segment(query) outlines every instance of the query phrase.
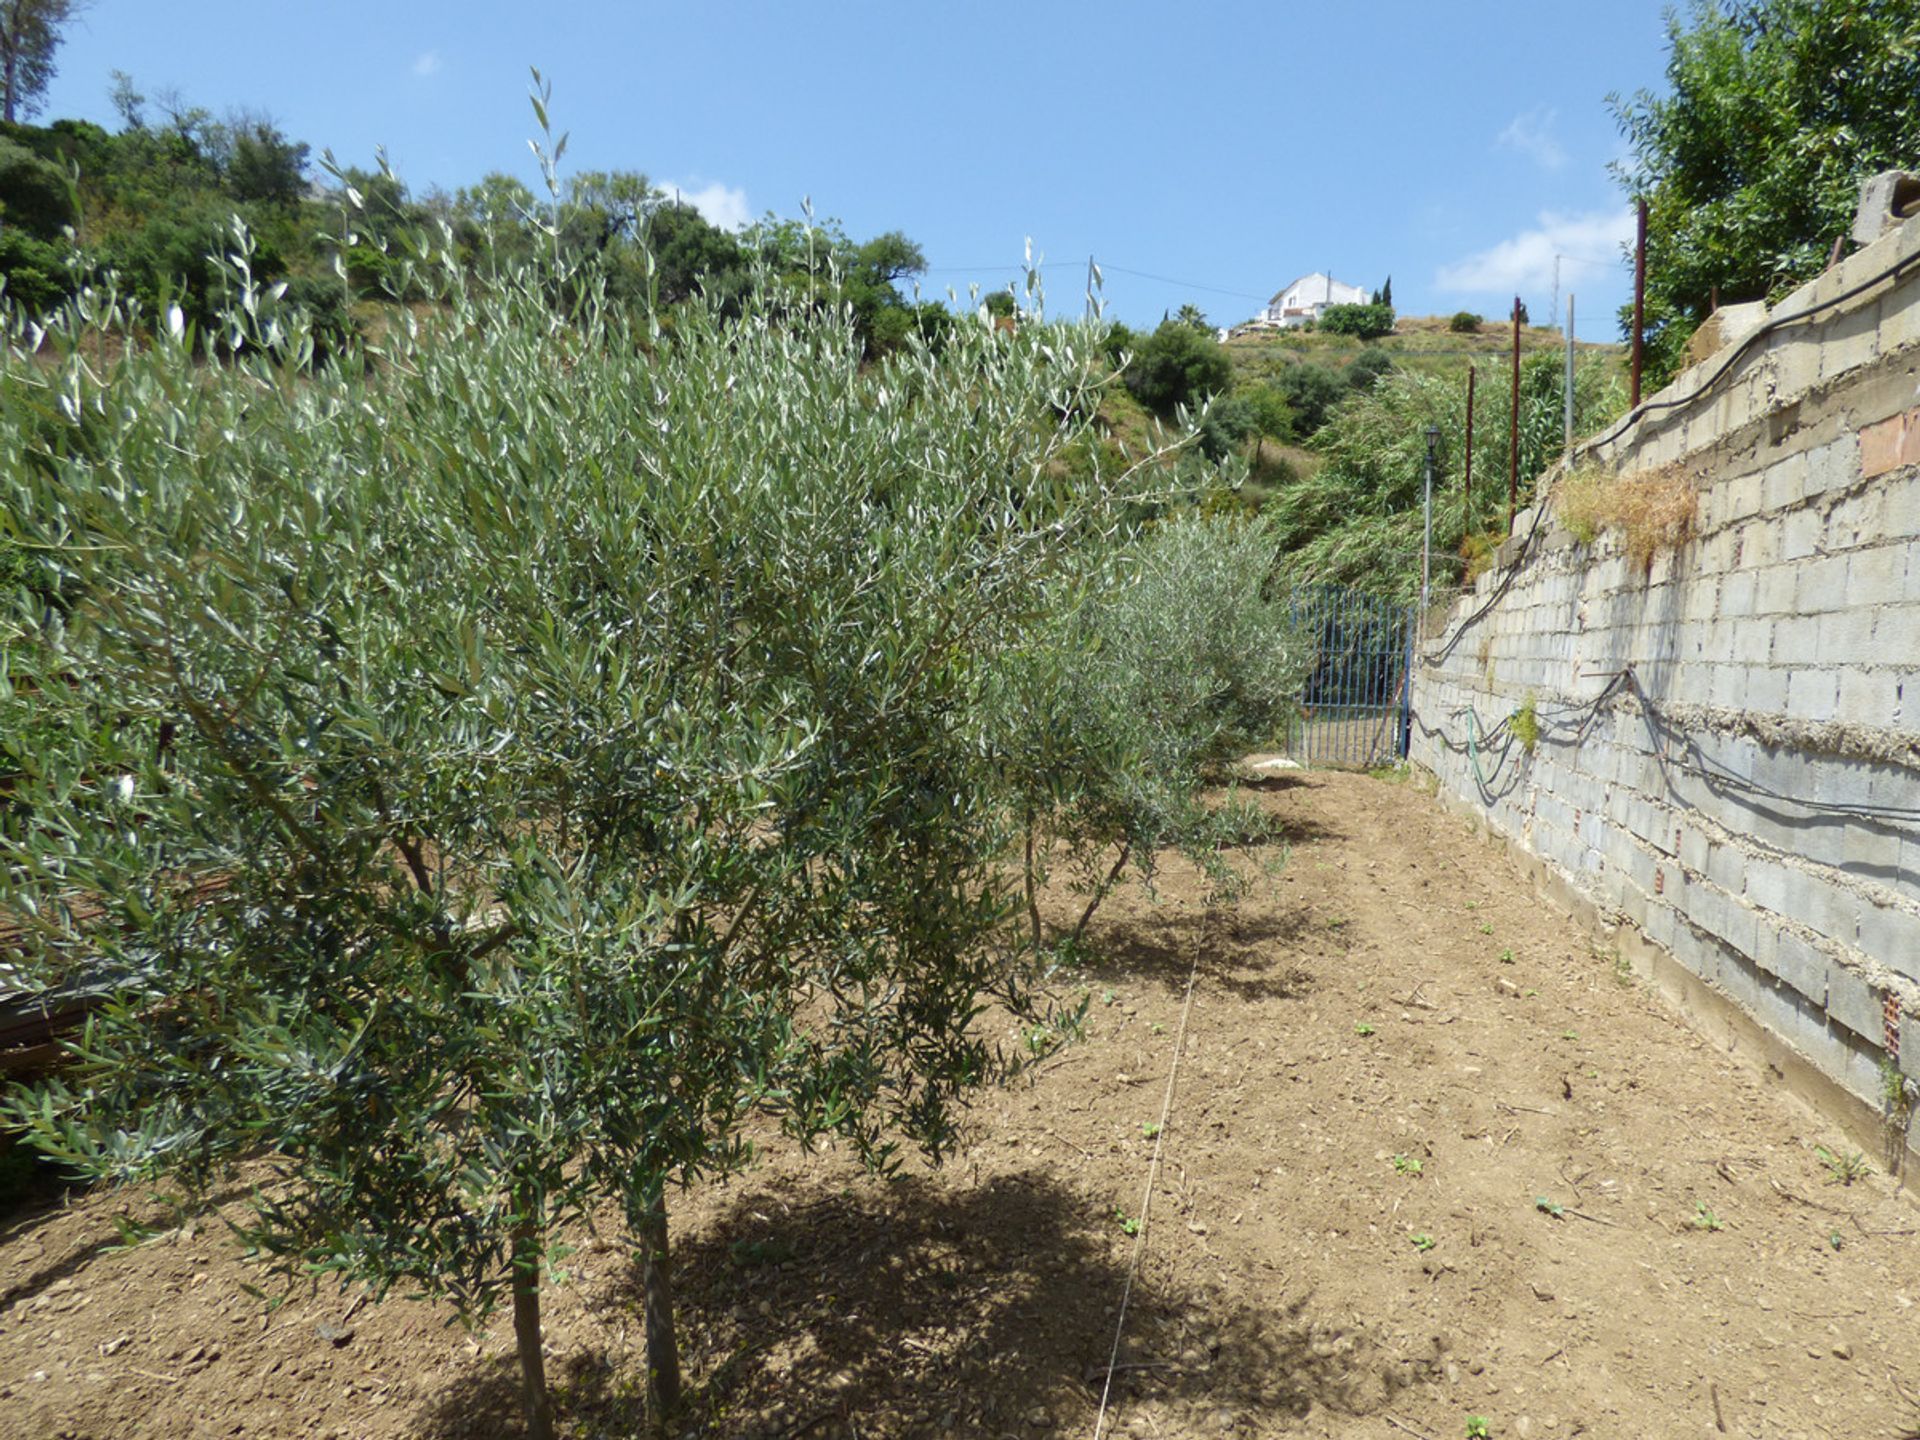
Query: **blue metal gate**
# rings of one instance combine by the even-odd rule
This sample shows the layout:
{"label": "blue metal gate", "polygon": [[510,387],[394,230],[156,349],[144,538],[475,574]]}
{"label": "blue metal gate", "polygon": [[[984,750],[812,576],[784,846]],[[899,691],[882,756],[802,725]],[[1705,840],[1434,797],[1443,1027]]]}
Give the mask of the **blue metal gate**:
{"label": "blue metal gate", "polygon": [[1410,669],[1414,606],[1336,585],[1314,585],[1297,588],[1290,603],[1294,620],[1311,648],[1311,661],[1301,694],[1301,715],[1288,739],[1287,753],[1302,764],[1367,767],[1395,762],[1407,754],[1410,717],[1408,676]]}

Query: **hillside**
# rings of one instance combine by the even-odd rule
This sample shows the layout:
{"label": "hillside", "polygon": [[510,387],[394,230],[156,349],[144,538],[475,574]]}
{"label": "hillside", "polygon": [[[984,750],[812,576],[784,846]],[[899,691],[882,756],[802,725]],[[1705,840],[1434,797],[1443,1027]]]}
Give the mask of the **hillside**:
{"label": "hillside", "polygon": [[[1222,344],[1234,366],[1236,381],[1270,379],[1288,365],[1309,362],[1344,371],[1365,349],[1383,351],[1399,368],[1426,373],[1449,373],[1466,364],[1476,364],[1484,374],[1488,363],[1506,360],[1510,352],[1510,326],[1496,319],[1486,319],[1477,333],[1451,332],[1447,316],[1399,317],[1393,334],[1371,341],[1315,330],[1259,331],[1233,337]],[[1558,352],[1564,344],[1560,330],[1544,326],[1522,326],[1521,347],[1523,357],[1545,350]],[[1576,341],[1576,355],[1582,361],[1598,356],[1616,361],[1624,375],[1629,353],[1625,345]]]}

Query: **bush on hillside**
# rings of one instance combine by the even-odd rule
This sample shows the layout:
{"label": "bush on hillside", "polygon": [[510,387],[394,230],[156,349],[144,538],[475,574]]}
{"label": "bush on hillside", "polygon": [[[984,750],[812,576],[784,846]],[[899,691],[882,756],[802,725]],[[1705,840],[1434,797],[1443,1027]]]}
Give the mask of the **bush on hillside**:
{"label": "bush on hillside", "polygon": [[1395,312],[1389,304],[1350,304],[1328,306],[1320,316],[1320,326],[1330,333],[1354,336],[1363,339],[1378,338],[1392,333],[1395,325]]}
{"label": "bush on hillside", "polygon": [[1315,434],[1325,422],[1333,407],[1348,394],[1348,387],[1338,372],[1310,361],[1290,365],[1277,376],[1274,386],[1291,410],[1294,418],[1294,437],[1303,440]]}
{"label": "bush on hillside", "polygon": [[1448,327],[1450,332],[1464,334],[1478,333],[1482,324],[1482,317],[1474,312],[1461,311],[1455,313],[1450,319]]}
{"label": "bush on hillside", "polygon": [[1381,376],[1393,371],[1395,367],[1393,359],[1385,350],[1375,346],[1367,346],[1347,366],[1345,378],[1349,388],[1363,393],[1371,389]]}
{"label": "bush on hillside", "polygon": [[1140,347],[1124,379],[1127,387],[1143,405],[1165,418],[1181,407],[1193,408],[1227,389],[1232,379],[1232,363],[1226,351],[1211,334],[1173,320],[1163,322]]}

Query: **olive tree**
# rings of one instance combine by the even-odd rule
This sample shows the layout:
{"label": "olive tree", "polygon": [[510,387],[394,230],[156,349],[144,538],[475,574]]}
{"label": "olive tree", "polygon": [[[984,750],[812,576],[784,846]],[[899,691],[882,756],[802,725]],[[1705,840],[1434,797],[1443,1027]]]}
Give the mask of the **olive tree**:
{"label": "olive tree", "polygon": [[1025,898],[1030,937],[1036,949],[1046,942],[1036,894],[1052,863],[1064,866],[1085,901],[1065,941],[1077,947],[1098,907],[1131,866],[1150,880],[1162,851],[1174,847],[1196,862],[1221,892],[1230,895],[1245,879],[1222,860],[1224,846],[1265,832],[1262,814],[1231,795],[1214,802],[1205,792],[1227,781],[1233,761],[1280,738],[1297,714],[1309,654],[1284,595],[1271,584],[1278,544],[1270,527],[1256,518],[1191,510],[1148,526],[1125,543],[1090,551],[1051,587],[1054,604],[1046,622],[999,667],[995,735],[1020,800]]}
{"label": "olive tree", "polygon": [[0,525],[33,573],[9,594],[0,721],[15,779],[0,824],[0,906],[29,920],[28,972],[43,986],[87,985],[102,997],[66,1072],[8,1106],[44,1152],[113,1183],[169,1183],[191,1202],[240,1162],[258,1167],[246,1239],[284,1270],[447,1297],[470,1317],[510,1299],[532,1434],[553,1430],[539,1344],[541,1279],[560,1230],[614,1203],[635,1239],[646,1283],[650,1387],[662,1412],[678,1400],[666,1224],[669,1189],[746,1163],[745,1120],[767,1113],[801,1139],[838,1135],[878,1166],[912,1143],[937,1157],[953,1141],[955,1097],[1016,1064],[981,1018],[993,1002],[1044,1021],[1032,949],[1010,939],[1005,790],[983,701],[995,663],[1033,618],[1063,554],[1111,535],[1135,473],[1066,477],[1056,457],[1078,439],[1104,366],[1098,329],[962,323],[937,355],[916,340],[872,366],[848,311],[680,308],[669,333],[581,277],[469,279],[446,232],[403,258],[409,291],[434,297],[378,343],[315,362],[308,323],[252,282],[244,233],[226,263],[237,303],[212,334],[86,289],[43,332],[15,314],[0,369]]}

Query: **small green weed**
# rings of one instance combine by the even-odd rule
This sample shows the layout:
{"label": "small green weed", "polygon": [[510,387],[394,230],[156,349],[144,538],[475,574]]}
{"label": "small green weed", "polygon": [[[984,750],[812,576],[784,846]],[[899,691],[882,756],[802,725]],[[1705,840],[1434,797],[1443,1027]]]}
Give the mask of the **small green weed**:
{"label": "small green weed", "polygon": [[1423,1159],[1403,1154],[1396,1154],[1392,1161],[1395,1171],[1400,1174],[1418,1178],[1423,1172]]}
{"label": "small green weed", "polygon": [[1159,1136],[1163,1127],[1156,1121],[1144,1121],[1141,1126],[1143,1138],[1151,1140]]}
{"label": "small green weed", "polygon": [[1113,1211],[1113,1217],[1124,1234],[1130,1236],[1137,1236],[1140,1230],[1140,1223],[1138,1219],[1131,1217],[1120,1207],[1116,1205]]}
{"label": "small green weed", "polygon": [[1724,1229],[1724,1222],[1703,1202],[1696,1202],[1696,1212],[1690,1223],[1693,1229],[1706,1232],[1716,1232]]}
{"label": "small green weed", "polygon": [[1871,1174],[1873,1169],[1861,1152],[1830,1151],[1823,1146],[1815,1146],[1816,1153],[1829,1172],[1826,1183],[1847,1186]]}
{"label": "small green weed", "polygon": [[1909,1083],[1896,1060],[1889,1057],[1882,1060],[1880,1067],[1880,1080],[1883,1106],[1889,1125],[1904,1131],[1912,1111],[1913,1096]]}
{"label": "small green weed", "polygon": [[1535,749],[1539,739],[1540,731],[1535,697],[1529,694],[1523,703],[1510,717],[1509,726],[1513,734],[1530,755]]}
{"label": "small green weed", "polygon": [[1565,1030],[1561,1033],[1562,1040],[1576,1041],[1580,1038],[1579,1033],[1575,1030],[1570,1028]]}
{"label": "small green weed", "polygon": [[1486,1419],[1478,1415],[1468,1415],[1465,1420],[1464,1440],[1490,1440],[1492,1432]]}
{"label": "small green weed", "polygon": [[1431,1234],[1424,1232],[1415,1232],[1410,1237],[1410,1242],[1421,1254],[1431,1251],[1437,1243],[1436,1239]]}
{"label": "small green weed", "polygon": [[1536,1210],[1555,1219],[1564,1219],[1564,1207],[1547,1195],[1536,1196],[1534,1203]]}
{"label": "small green weed", "polygon": [[1829,1232],[1827,1242],[1833,1250],[1837,1252],[1841,1250],[1843,1245],[1843,1238],[1841,1232],[1836,1229]]}
{"label": "small green weed", "polygon": [[1337,916],[1329,918],[1326,922],[1329,929],[1339,929],[1345,926],[1348,922],[1345,917]]}
{"label": "small green weed", "polygon": [[1500,963],[1510,965],[1515,964],[1515,956],[1512,949],[1509,947],[1501,950],[1499,957]]}
{"label": "small green weed", "polygon": [[1354,1033],[1359,1036],[1364,1037],[1370,1036],[1376,1033],[1375,1027],[1365,1022],[1357,1022],[1354,1027]]}
{"label": "small green weed", "polygon": [[1494,932],[1494,928],[1490,922],[1482,922],[1479,927],[1480,933],[1491,936]]}
{"label": "small green weed", "polygon": [[729,1246],[729,1259],[736,1268],[749,1269],[782,1264],[794,1257],[796,1250],[794,1243],[784,1238],[772,1238],[764,1240],[737,1240]]}
{"label": "small green weed", "polygon": [[1103,1005],[1112,1006],[1116,1001],[1116,997],[1115,992],[1110,989],[1103,992],[1102,1000]]}
{"label": "small green weed", "polygon": [[1159,1022],[1150,1022],[1150,1034],[1157,1036],[1163,1034],[1165,1029],[1164,1023]]}
{"label": "small green weed", "polygon": [[1622,988],[1629,988],[1634,984],[1635,976],[1631,962],[1627,957],[1616,951],[1612,956],[1612,964],[1614,979]]}

